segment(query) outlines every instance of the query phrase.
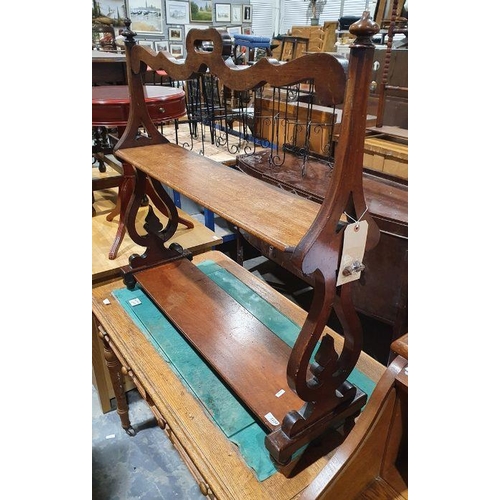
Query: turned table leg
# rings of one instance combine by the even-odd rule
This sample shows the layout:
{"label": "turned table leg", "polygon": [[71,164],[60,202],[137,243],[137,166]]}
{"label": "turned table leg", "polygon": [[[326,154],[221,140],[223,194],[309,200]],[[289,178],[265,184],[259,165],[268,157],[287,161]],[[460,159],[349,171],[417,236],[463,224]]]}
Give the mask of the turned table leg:
{"label": "turned table leg", "polygon": [[99,328],[99,336],[103,342],[104,350],[104,356],[111,380],[116,399],[117,407],[117,412],[120,418],[122,427],[129,435],[134,436],[136,433],[130,422],[129,415],[129,408],[126,397],[122,372],[122,366],[116,355],[109,344],[107,336]]}

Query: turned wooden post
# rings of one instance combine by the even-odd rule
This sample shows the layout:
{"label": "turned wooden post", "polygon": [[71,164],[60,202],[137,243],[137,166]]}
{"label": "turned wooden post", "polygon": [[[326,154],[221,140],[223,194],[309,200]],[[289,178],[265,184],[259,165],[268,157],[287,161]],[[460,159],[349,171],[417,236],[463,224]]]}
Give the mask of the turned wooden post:
{"label": "turned wooden post", "polygon": [[117,412],[120,418],[122,428],[130,435],[135,435],[135,431],[130,423],[129,414],[129,409],[125,392],[122,371],[122,366],[119,360],[110,345],[108,336],[98,326],[98,335],[103,344],[104,356],[111,380],[117,404]]}

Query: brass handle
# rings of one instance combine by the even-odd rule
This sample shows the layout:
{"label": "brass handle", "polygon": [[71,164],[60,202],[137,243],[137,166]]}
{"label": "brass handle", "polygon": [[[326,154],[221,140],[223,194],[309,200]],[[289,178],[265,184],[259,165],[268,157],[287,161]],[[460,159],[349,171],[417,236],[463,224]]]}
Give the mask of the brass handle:
{"label": "brass handle", "polygon": [[159,109],[160,114],[161,113],[165,113],[165,108],[161,107]]}

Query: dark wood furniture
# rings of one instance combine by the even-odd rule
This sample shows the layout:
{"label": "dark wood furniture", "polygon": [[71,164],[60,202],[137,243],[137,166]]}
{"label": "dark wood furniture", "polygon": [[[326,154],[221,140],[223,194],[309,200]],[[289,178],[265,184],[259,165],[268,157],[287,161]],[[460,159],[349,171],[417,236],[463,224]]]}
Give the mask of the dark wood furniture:
{"label": "dark wood furniture", "polygon": [[109,85],[114,84],[123,85],[127,85],[126,58],[125,53],[115,52],[111,52],[96,50],[92,50],[92,85]]}
{"label": "dark wood furniture", "polygon": [[[362,160],[368,90],[374,48],[370,37],[379,31],[366,14],[350,28],[356,39],[352,46],[348,78],[337,59],[324,53],[311,54],[283,65],[263,58],[251,66],[238,66],[222,59],[222,40],[217,30],[190,30],[186,42],[188,55],[181,65],[165,52],[155,53],[137,45],[127,23],[126,36],[128,78],[132,105],[127,128],[115,148],[115,155],[135,168],[136,178],[135,191],[127,210],[127,229],[132,240],[147,248],[142,255],[131,256],[129,265],[123,268],[124,281],[129,289],[138,285],[248,409],[266,431],[265,446],[283,475],[274,483],[288,489],[287,499],[298,495],[305,484],[302,480],[312,469],[302,467],[310,459],[311,443],[334,427],[342,440],[353,428],[368,397],[347,379],[355,367],[362,369],[362,330],[352,302],[352,279],[360,278],[362,262],[346,260],[362,242],[350,247],[348,234],[367,231],[361,239],[368,252],[377,245],[380,232],[366,206],[362,182]],[[163,69],[176,80],[184,80],[208,70],[230,90],[245,91],[267,84],[280,88],[322,75],[314,84],[320,104],[331,105],[344,100],[342,127],[336,153],[336,167],[321,205],[276,187],[172,144],[157,130],[147,111],[141,77],[148,66],[154,70]],[[315,292],[309,313],[300,313],[300,332],[292,346],[282,341],[199,270],[180,248],[166,247],[178,223],[178,213],[162,186],[167,185],[264,242],[270,251],[281,251],[289,268],[311,280]],[[164,367],[138,337],[129,337],[128,319],[110,321],[111,308],[103,309],[101,295],[95,295],[93,306],[117,393],[118,411],[125,429],[132,432],[125,401],[118,396],[122,371],[136,377],[141,392],[165,430],[184,432],[178,413],[167,403],[175,397],[176,386],[163,380]],[[197,457],[209,480],[207,494],[222,498],[247,498],[251,483],[244,477],[243,492],[234,490],[233,467],[236,458],[221,452],[225,467],[214,470],[204,457]],[[152,210],[145,223],[146,235],[136,229],[135,218],[149,183],[172,216],[164,228]],[[271,291],[245,269],[217,254],[205,256],[221,263],[256,291],[265,289],[264,296],[282,311],[288,304],[276,291]],[[343,325],[343,339],[326,328],[326,322],[333,309]],[[195,421],[190,427],[195,437],[204,438]],[[201,45],[208,40],[213,43],[213,52],[205,52]],[[274,498],[261,490],[254,498]],[[177,430],[168,426],[174,420]],[[371,359],[371,367],[379,365]]]}
{"label": "dark wood furniture", "polygon": [[[120,268],[128,263],[128,257],[134,253],[140,253],[143,249],[137,245],[125,234],[118,253],[114,261],[108,258],[109,249],[116,235],[116,224],[111,221],[107,220],[107,215],[112,207],[110,203],[106,203],[101,199],[97,199],[99,207],[98,213],[92,219],[92,288],[111,282],[116,282],[121,276]],[[203,224],[190,217],[187,213],[181,212],[181,216],[186,220],[190,220],[194,226],[191,228],[179,226],[170,243],[179,244],[194,255],[205,252],[222,243],[222,238],[217,235]],[[103,413],[111,411],[112,407],[111,403],[115,396],[112,384],[106,365],[103,348],[99,340],[95,322],[93,322],[92,341],[92,360],[93,382],[98,395]],[[128,376],[124,385],[126,391],[135,387]],[[147,211],[147,207],[141,207],[141,218],[143,221]]]}
{"label": "dark wood furniture", "polygon": [[[110,140],[112,145],[116,144],[117,138],[121,136],[125,129],[130,111],[130,102],[128,89],[126,85],[92,86],[92,124],[93,130],[105,129],[107,134],[107,128],[117,129],[117,137]],[[159,124],[184,116],[186,111],[185,94],[183,90],[174,87],[145,85],[144,89],[146,106],[153,122]],[[132,193],[135,177],[132,167],[125,162],[122,165],[123,176],[119,182],[118,202],[115,208],[107,217],[107,221],[111,221],[119,214],[119,223],[115,239],[109,252],[109,259],[115,259],[126,230],[125,223],[125,212]],[[99,179],[93,183],[92,191],[110,187],[108,181]],[[112,152],[112,146],[108,149],[100,152],[98,147],[93,150],[94,154],[103,154]],[[153,197],[157,196],[153,190],[148,190],[148,195]],[[192,227],[192,223],[181,219],[188,227]]]}
{"label": "dark wood furniture", "polygon": [[356,432],[351,433],[344,442],[335,451],[328,464],[300,496],[300,500],[353,500],[387,499],[396,500],[408,499],[408,464],[407,460],[408,420],[408,335],[405,335],[391,344],[393,360],[379,381],[365,410],[356,423]]}

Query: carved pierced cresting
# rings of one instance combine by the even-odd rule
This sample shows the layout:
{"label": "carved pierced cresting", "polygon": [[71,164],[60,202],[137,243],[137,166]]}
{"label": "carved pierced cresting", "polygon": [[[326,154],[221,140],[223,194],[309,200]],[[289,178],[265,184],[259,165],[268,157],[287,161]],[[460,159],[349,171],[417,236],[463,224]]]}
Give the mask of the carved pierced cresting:
{"label": "carved pierced cresting", "polygon": [[[367,220],[368,226],[366,249],[370,250],[378,242],[379,230],[367,210],[362,183],[363,157],[368,97],[374,48],[371,38],[379,29],[366,14],[349,29],[357,37],[352,46],[349,62],[347,80],[344,68],[336,58],[324,53],[310,54],[284,64],[268,59],[261,59],[253,66],[238,66],[222,57],[222,38],[216,29],[190,29],[186,40],[187,54],[185,62],[179,62],[167,52],[157,52],[136,44],[128,23],[124,34],[126,38],[128,77],[132,104],[127,127],[115,150],[169,143],[152,122],[145,106],[142,76],[148,66],[154,70],[164,69],[174,81],[191,81],[208,74],[216,78],[224,88],[240,93],[260,91],[266,83],[277,89],[286,89],[305,81],[314,84],[314,93],[318,103],[331,108],[342,102],[342,121],[339,139],[335,149],[335,166],[330,177],[324,200],[313,223],[296,247],[284,252],[278,259],[290,270],[313,284],[314,296],[307,318],[292,349],[287,368],[288,385],[304,402],[303,408],[291,408],[278,429],[267,435],[266,446],[274,460],[281,465],[288,463],[297,450],[332,426],[344,425],[344,430],[349,430],[366,400],[366,395],[346,381],[359,359],[362,343],[362,334],[360,322],[353,306],[351,284],[337,285],[346,221]],[[151,267],[176,256],[164,246],[175,230],[174,221],[163,229],[151,212],[146,225],[149,230],[146,236],[139,235],[133,224],[129,225],[129,234],[135,242],[148,248],[143,256],[133,256],[131,268]],[[333,310],[341,322],[345,341],[341,349],[323,332]],[[138,169],[135,195],[127,213],[131,220],[135,217],[148,180],[147,175]],[[175,207],[165,191],[161,192],[159,182],[150,179],[166,210],[175,214]],[[286,133],[296,135],[302,133],[307,137],[312,131],[310,122],[303,131],[299,122]],[[214,50],[208,53],[202,49],[202,41],[212,41]],[[279,157],[286,149],[270,154],[279,169]],[[325,154],[331,158],[334,140],[330,140]],[[279,120],[272,126],[281,126]]]}

